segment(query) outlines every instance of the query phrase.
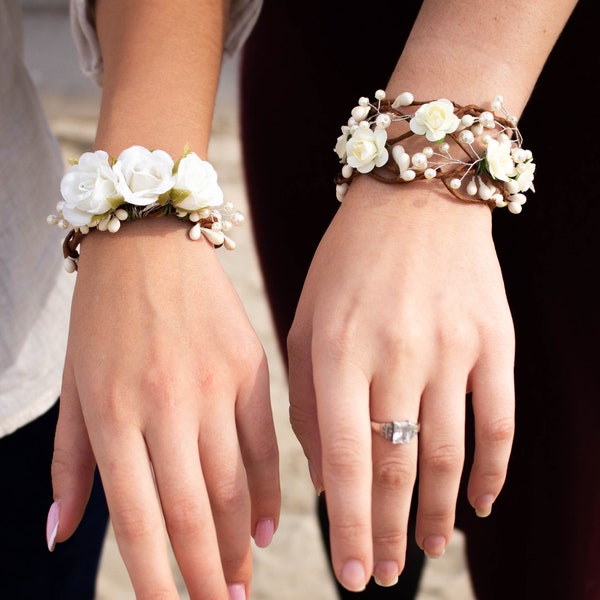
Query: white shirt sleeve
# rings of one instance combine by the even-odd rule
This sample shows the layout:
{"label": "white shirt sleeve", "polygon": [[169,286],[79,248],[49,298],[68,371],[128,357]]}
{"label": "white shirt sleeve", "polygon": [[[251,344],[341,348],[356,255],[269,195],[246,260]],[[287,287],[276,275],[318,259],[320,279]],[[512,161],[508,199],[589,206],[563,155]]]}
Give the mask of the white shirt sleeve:
{"label": "white shirt sleeve", "polygon": [[[89,0],[70,0],[70,18],[72,34],[80,59],[82,72],[101,86],[102,81],[103,65],[95,25],[93,9]],[[262,0],[231,0],[230,17],[224,51],[226,55],[231,57],[235,56],[246,40],[253,28],[262,8]]]}

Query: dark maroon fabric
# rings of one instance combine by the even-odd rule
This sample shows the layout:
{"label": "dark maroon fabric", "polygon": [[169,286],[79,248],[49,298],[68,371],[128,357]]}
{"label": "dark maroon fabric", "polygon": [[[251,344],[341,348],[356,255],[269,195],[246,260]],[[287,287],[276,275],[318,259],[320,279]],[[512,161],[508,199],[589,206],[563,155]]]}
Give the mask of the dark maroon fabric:
{"label": "dark maroon fabric", "polygon": [[[519,125],[529,148],[534,152],[537,168],[534,193],[519,217],[502,210],[494,212],[494,233],[517,333],[517,432],[506,485],[489,519],[477,519],[467,503],[464,488],[459,499],[458,524],[465,532],[471,576],[478,600],[517,598],[600,600],[600,387],[599,383],[600,295],[597,284],[600,260],[600,194],[597,182],[595,109],[599,95],[600,54],[596,43],[596,18],[593,0],[584,0],[579,3],[546,66]],[[267,292],[284,357],[286,336],[312,255],[338,205],[332,180],[340,165],[332,148],[349,111],[358,98],[385,86],[421,3],[381,0],[374,5],[342,0],[290,2],[266,0],[261,16],[244,50],[241,77],[241,119],[245,173],[251,207],[250,216],[256,239]],[[408,584],[394,593],[372,586],[362,595],[366,598],[412,598],[422,560],[410,558]],[[362,29],[366,46],[356,53],[349,45],[350,31]],[[467,448],[472,452],[472,429],[467,430]]]}

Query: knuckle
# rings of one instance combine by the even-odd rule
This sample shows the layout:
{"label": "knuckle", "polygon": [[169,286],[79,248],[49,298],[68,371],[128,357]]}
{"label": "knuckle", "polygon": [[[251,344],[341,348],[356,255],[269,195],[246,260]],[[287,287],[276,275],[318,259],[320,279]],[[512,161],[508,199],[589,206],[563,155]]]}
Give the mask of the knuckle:
{"label": "knuckle", "polygon": [[459,348],[463,351],[471,351],[476,348],[478,337],[475,333],[473,325],[457,319],[455,320],[449,319],[444,321],[444,327],[439,329],[436,333],[436,342],[441,351],[449,352]]}
{"label": "knuckle", "polygon": [[452,527],[454,520],[454,511],[453,507],[448,507],[447,509],[443,508],[439,508],[431,509],[433,508],[420,509],[421,514],[420,519],[427,529],[431,531],[442,532]]}
{"label": "knuckle", "polygon": [[423,467],[435,475],[444,475],[456,473],[461,471],[464,458],[463,451],[457,446],[448,444],[421,451],[421,462]]}
{"label": "knuckle", "polygon": [[371,527],[370,523],[351,515],[342,515],[338,513],[330,515],[331,529],[332,539],[335,539],[339,547],[345,547],[350,548],[354,546],[358,540],[363,540],[371,537]]}
{"label": "knuckle", "polygon": [[413,465],[409,464],[405,461],[393,460],[389,460],[376,465],[374,469],[374,485],[384,491],[396,491],[403,488],[412,487],[414,484],[416,476],[416,469]]}
{"label": "knuckle", "polygon": [[345,435],[338,435],[331,438],[328,445],[323,448],[323,465],[338,481],[348,481],[353,479],[359,470],[359,464],[363,462],[365,451],[361,444],[353,437]]}
{"label": "knuckle", "polygon": [[169,504],[164,510],[165,523],[170,535],[178,536],[179,535],[188,535],[196,533],[203,529],[202,509],[199,501],[194,497],[185,497]]}
{"label": "knuckle", "polygon": [[153,522],[144,511],[137,508],[129,508],[111,511],[111,520],[117,539],[137,540],[148,536],[151,532]]}
{"label": "knuckle", "polygon": [[308,410],[302,406],[297,404],[290,404],[289,413],[289,420],[291,428],[296,437],[301,441],[314,435],[316,420],[316,415],[314,410]]}
{"label": "knuckle", "polygon": [[210,500],[212,509],[215,515],[231,513],[233,508],[240,509],[246,505],[247,495],[247,491],[243,489],[241,483],[233,479],[230,479],[218,481],[210,490]]}
{"label": "knuckle", "polygon": [[390,552],[394,551],[405,546],[407,542],[407,531],[395,530],[390,531],[388,530],[381,532],[374,532],[373,537],[374,544],[380,548]]}
{"label": "knuckle", "polygon": [[481,438],[484,443],[495,444],[504,444],[512,442],[515,429],[514,417],[507,417],[490,423],[486,423],[481,426],[482,431],[480,432]]}

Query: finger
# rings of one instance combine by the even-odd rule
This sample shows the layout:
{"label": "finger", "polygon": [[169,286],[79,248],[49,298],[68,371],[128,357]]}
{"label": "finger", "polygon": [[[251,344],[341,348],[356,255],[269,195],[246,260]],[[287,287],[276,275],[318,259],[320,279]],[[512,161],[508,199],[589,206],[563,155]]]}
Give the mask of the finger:
{"label": "finger", "polygon": [[[179,419],[176,410],[169,410],[159,419],[153,419],[152,424],[146,429],[145,434],[166,527],[176,560],[191,597],[226,597],[226,588],[213,514],[200,457],[200,451],[198,445],[198,420],[186,415],[186,419]],[[220,421],[224,425],[219,432],[222,442],[217,449],[221,463],[231,465],[230,439],[226,431],[226,422]],[[223,487],[230,486],[229,473],[221,469]],[[235,470],[240,461],[234,460]]]}
{"label": "finger", "polygon": [[[408,522],[417,469],[418,440],[401,444],[395,444],[373,431],[373,480],[372,499],[374,562],[373,574],[377,583],[383,586],[391,586],[396,583],[405,563]],[[413,370],[399,367],[391,370],[393,376],[383,375],[374,379],[371,385],[371,419],[380,423],[407,420],[417,424],[422,385],[409,373]]]}
{"label": "finger", "polygon": [[493,503],[500,492],[505,480],[514,434],[514,413],[515,401],[514,382],[511,353],[508,352],[505,361],[495,352],[493,359],[489,356],[482,357],[474,369],[471,377],[473,392],[472,396],[475,425],[475,453],[468,486],[468,497],[478,516],[485,517],[491,513]]}
{"label": "finger", "polygon": [[461,369],[457,366],[454,370],[448,363],[445,370],[441,371],[436,380],[428,385],[424,391],[421,401],[419,444],[419,488],[416,533],[417,542],[428,557],[434,558],[442,555],[451,538],[454,526],[456,503],[464,459],[465,399],[466,372],[464,378],[459,377]]}
{"label": "finger", "polygon": [[365,587],[373,568],[371,517],[371,436],[368,400],[369,394],[369,385],[362,372],[350,365],[331,360],[324,353],[314,357],[319,367],[315,372],[315,387],[317,395],[319,425],[321,437],[323,478],[326,492],[330,529],[332,563],[336,576],[342,585],[351,591],[361,591]]}
{"label": "finger", "polygon": [[240,447],[247,478],[251,502],[251,514],[252,534],[258,547],[265,547],[269,545],[278,526],[281,500],[279,469],[279,455],[270,398],[268,370],[264,359],[264,367],[260,369],[256,378],[241,390],[236,407],[236,418]]}
{"label": "finger", "polygon": [[75,386],[72,380],[70,368],[66,368],[64,376],[54,443],[54,449],[51,468],[54,502],[49,512],[47,527],[47,540],[49,549],[53,550],[56,542],[62,542],[72,535],[82,519],[91,491],[96,463],[91,448]]}
{"label": "finger", "polygon": [[[211,408],[211,422],[222,424],[219,428],[210,427],[200,431],[199,444],[202,470],[204,475],[210,503],[218,547],[212,554],[220,554],[223,575],[228,585],[242,586],[249,591],[252,570],[251,549],[251,510],[248,484],[237,435],[233,403],[225,403],[218,401]],[[206,554],[206,548],[200,548],[202,554]],[[200,579],[199,584],[204,585]]]}
{"label": "finger", "polygon": [[[178,595],[171,570],[163,521],[145,442],[139,429],[132,425],[116,425],[112,423],[90,431],[90,438],[104,486],[116,540],[137,597],[160,597],[177,599]],[[110,399],[103,399],[109,405]],[[102,420],[97,416],[96,421]]]}
{"label": "finger", "polygon": [[289,387],[289,410],[291,426],[302,447],[309,464],[309,473],[316,492],[320,494],[324,491],[322,467],[322,452],[317,411],[316,398],[313,380],[312,359],[310,349],[310,343],[305,341],[308,334],[293,327],[288,340],[289,371],[288,375]]}

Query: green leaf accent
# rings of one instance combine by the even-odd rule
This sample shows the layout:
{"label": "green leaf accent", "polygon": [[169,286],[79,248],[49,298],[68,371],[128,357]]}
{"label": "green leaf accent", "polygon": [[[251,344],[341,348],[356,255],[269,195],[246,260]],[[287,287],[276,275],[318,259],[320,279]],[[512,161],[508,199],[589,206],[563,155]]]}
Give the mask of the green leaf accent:
{"label": "green leaf accent", "polygon": [[109,198],[107,199],[113,211],[120,207],[121,205],[125,204],[124,202],[124,198],[121,196],[115,196],[117,197]]}
{"label": "green leaf accent", "polygon": [[184,158],[191,153],[191,151],[188,143],[186,143],[183,150],[182,154],[175,163],[173,169],[173,174],[177,174],[180,162]]}
{"label": "green leaf accent", "polygon": [[191,193],[189,190],[184,190],[173,188],[170,193],[170,198],[172,205],[176,206],[185,200]]}

